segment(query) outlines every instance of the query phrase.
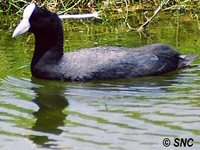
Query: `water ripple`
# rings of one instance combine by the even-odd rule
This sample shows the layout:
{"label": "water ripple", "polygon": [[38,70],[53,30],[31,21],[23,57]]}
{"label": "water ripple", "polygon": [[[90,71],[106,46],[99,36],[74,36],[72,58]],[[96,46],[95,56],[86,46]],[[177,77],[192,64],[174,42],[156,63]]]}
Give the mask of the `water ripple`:
{"label": "water ripple", "polygon": [[93,150],[97,149],[114,150],[131,150],[133,146],[137,149],[163,149],[162,141],[166,136],[172,139],[176,137],[185,138],[193,138],[195,142],[194,148],[200,147],[200,133],[200,105],[199,96],[200,86],[198,83],[200,80],[198,73],[199,67],[191,69],[187,69],[178,74],[173,74],[160,77],[152,77],[148,78],[127,80],[80,83],[68,83],[53,81],[47,81],[35,79],[21,79],[10,77],[1,80],[0,92],[0,131],[1,135],[0,140],[7,144],[1,145],[1,149],[7,149],[14,144],[18,145],[22,149],[19,143],[23,142],[32,149],[71,149],[75,150],[82,149]]}

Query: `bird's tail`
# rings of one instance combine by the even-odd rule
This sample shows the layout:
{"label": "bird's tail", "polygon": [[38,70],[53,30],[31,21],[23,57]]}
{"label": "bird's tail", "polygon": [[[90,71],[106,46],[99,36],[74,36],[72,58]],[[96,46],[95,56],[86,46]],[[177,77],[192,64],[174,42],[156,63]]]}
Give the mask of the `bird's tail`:
{"label": "bird's tail", "polygon": [[191,65],[192,62],[196,59],[198,55],[194,55],[193,54],[189,55],[185,55],[187,56],[183,55],[180,56],[181,58],[179,62],[178,68],[180,69],[188,66]]}

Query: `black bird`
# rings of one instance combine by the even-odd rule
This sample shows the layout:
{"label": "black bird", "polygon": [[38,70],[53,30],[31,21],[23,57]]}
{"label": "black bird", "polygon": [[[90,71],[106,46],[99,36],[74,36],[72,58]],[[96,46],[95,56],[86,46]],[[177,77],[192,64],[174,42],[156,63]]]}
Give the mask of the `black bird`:
{"label": "black bird", "polygon": [[159,75],[186,67],[196,58],[196,55],[188,55],[184,57],[165,44],[155,44],[137,48],[129,48],[105,46],[103,47],[86,48],[72,52],[64,53],[63,46],[63,29],[61,21],[58,15],[44,8],[40,8],[34,3],[27,6],[24,11],[22,20],[13,33],[13,37],[28,32],[32,32],[35,36],[35,48],[31,64],[31,71],[33,76],[38,78],[77,81],[97,80],[110,79],[126,78],[150,76]]}

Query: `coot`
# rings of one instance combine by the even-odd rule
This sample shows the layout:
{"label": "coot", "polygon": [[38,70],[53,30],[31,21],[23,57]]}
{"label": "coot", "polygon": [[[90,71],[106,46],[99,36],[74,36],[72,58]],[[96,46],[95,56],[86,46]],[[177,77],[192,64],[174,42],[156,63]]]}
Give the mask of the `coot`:
{"label": "coot", "polygon": [[88,48],[77,50],[78,51],[64,53],[63,46],[63,29],[61,21],[57,14],[43,8],[38,7],[35,3],[32,3],[27,6],[24,11],[22,20],[13,33],[13,37],[15,37],[26,32],[32,32],[35,37],[35,48],[31,64],[31,72],[34,77],[46,79],[66,80],[73,81],[101,80],[106,79],[111,79],[126,78],[139,77],[159,75],[179,69],[183,68],[190,64],[196,57],[196,55],[188,55],[183,57],[177,52],[168,46],[163,44],[155,44],[137,48],[130,48],[107,46]]}

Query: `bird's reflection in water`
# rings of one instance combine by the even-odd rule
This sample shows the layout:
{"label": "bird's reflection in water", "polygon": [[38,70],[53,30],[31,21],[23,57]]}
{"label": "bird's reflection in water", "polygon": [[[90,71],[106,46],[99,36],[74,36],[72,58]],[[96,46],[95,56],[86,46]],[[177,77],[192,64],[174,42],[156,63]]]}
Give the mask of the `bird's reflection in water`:
{"label": "bird's reflection in water", "polygon": [[[35,94],[36,92],[36,96],[33,100],[38,106],[39,107],[38,111],[33,113],[36,119],[35,125],[31,128],[35,131],[38,131],[43,133],[47,133],[54,134],[58,135],[62,133],[62,130],[59,129],[59,127],[64,125],[64,121],[67,115],[62,111],[68,106],[68,102],[65,96],[64,97],[65,89],[65,85],[61,83],[57,82],[48,81],[44,81],[33,78],[32,77],[32,81],[34,84],[38,84],[42,86],[35,88],[34,87]],[[54,145],[48,143],[53,140],[51,140],[47,135],[42,136],[40,135],[31,135],[30,138],[34,143],[38,145],[38,144],[45,147],[50,147]]]}

